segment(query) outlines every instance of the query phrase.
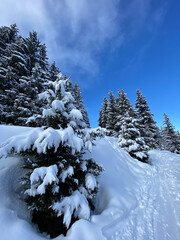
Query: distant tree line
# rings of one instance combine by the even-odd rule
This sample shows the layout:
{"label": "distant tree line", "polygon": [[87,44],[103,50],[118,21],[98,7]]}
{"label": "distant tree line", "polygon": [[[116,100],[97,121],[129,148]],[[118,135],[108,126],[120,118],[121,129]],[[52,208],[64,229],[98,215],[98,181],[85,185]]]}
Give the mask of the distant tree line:
{"label": "distant tree line", "polygon": [[179,132],[177,132],[166,114],[164,114],[164,127],[160,129],[153,118],[153,114],[151,112],[145,97],[142,94],[140,90],[136,90],[137,96],[134,109],[126,94],[123,90],[118,90],[118,97],[115,97],[113,93],[109,90],[109,99],[104,96],[102,107],[99,112],[99,126],[103,128],[107,129],[107,135],[114,136],[119,138],[118,142],[121,147],[128,151],[130,155],[142,161],[147,161],[147,151],[150,149],[157,149],[168,150],[175,153],[180,153],[180,137]]}

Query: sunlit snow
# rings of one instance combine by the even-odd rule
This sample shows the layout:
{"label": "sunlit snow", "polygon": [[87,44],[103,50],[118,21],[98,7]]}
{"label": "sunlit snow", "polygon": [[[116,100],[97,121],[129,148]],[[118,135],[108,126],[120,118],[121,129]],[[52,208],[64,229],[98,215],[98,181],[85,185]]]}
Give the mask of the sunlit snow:
{"label": "sunlit snow", "polygon": [[[70,221],[70,212],[77,208],[79,209],[78,214],[84,218],[74,223],[68,232],[66,238],[62,235],[56,238],[56,240],[138,240],[179,240],[180,230],[180,155],[174,154],[167,151],[149,151],[151,165],[140,162],[130,157],[129,154],[120,148],[117,143],[117,139],[110,137],[106,137],[97,139],[92,147],[92,153],[86,153],[86,158],[92,158],[100,164],[104,170],[100,176],[99,184],[100,188],[96,201],[96,209],[89,220],[90,212],[86,200],[80,192],[75,192],[71,199],[65,198],[64,201],[69,202],[68,208],[64,209],[65,216],[64,220],[67,227]],[[48,236],[40,234],[36,228],[31,225],[30,221],[30,217],[24,203],[20,197],[20,192],[18,180],[21,176],[20,159],[16,157],[2,158],[0,160],[0,239],[5,240],[46,240]],[[30,128],[7,126],[0,125],[0,144],[9,138],[19,134],[17,139],[23,147],[23,136],[26,134],[26,139],[29,135],[33,140],[37,138],[42,131],[38,129],[34,130]],[[44,180],[47,173],[50,174],[45,184],[49,181],[56,181],[53,178],[53,168],[52,171],[44,171],[36,176]],[[58,212],[58,203],[57,201],[53,206]],[[93,187],[93,181],[88,180],[87,183]],[[29,141],[28,145],[23,148],[27,148],[33,142]],[[16,138],[11,138],[13,145]]]}

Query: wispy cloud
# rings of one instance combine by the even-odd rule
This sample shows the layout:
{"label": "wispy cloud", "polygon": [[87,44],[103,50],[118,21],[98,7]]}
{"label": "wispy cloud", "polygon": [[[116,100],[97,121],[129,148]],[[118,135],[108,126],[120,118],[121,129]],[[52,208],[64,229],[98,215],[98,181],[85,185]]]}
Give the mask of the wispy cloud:
{"label": "wispy cloud", "polygon": [[[164,6],[161,1],[149,0],[95,0],[91,1],[85,0],[33,0],[29,1],[19,0],[6,0],[1,4],[0,15],[0,25],[9,25],[16,22],[21,32],[27,35],[28,31],[36,30],[40,36],[40,39],[48,45],[48,52],[51,60],[55,59],[60,66],[67,71],[79,71],[86,73],[97,74],[99,67],[97,57],[106,46],[120,47],[136,35],[142,28],[146,28],[150,30],[159,25],[164,17]],[[154,2],[156,2],[156,6],[154,8]]]}

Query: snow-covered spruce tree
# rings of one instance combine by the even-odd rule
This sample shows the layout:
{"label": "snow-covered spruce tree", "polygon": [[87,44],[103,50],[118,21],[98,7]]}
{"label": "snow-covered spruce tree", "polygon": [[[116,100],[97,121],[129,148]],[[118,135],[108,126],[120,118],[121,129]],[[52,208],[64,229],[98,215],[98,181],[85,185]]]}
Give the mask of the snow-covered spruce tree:
{"label": "snow-covered spruce tree", "polygon": [[121,133],[119,137],[118,143],[120,147],[127,151],[132,157],[137,159],[143,162],[147,162],[148,158],[148,152],[147,154],[148,149],[149,149],[147,145],[146,146],[144,140],[141,136],[139,131],[137,127],[137,120],[132,118],[127,112],[122,120]]}
{"label": "snow-covered spruce tree", "polygon": [[[14,121],[15,125],[25,125],[28,119],[34,114],[40,114],[42,105],[43,105],[41,101],[39,101],[38,94],[44,90],[45,88],[45,78],[43,69],[38,65],[38,62],[32,70],[32,75],[29,77],[22,76],[19,80],[18,82],[18,86],[19,92],[15,98],[12,110],[14,111],[16,117]],[[40,126],[36,124],[35,124],[34,126]]]}
{"label": "snow-covered spruce tree", "polygon": [[38,39],[36,32],[30,33],[28,38],[24,38],[18,34],[18,30],[16,26],[17,25],[13,25],[9,27],[4,27],[0,28],[0,48],[1,46],[0,55],[1,55],[0,62],[0,105],[1,111],[0,122],[10,123],[18,125],[24,125],[28,117],[36,112],[41,113],[41,105],[39,101],[37,105],[37,94],[41,92],[45,87],[44,83],[47,81],[48,77],[49,66],[48,64],[45,44],[41,44]]}
{"label": "snow-covered spruce tree", "polygon": [[40,44],[38,53],[38,61],[35,65],[38,63],[39,65],[42,69],[42,70],[47,72],[47,71],[49,67],[48,59],[47,54],[46,45],[44,44]]}
{"label": "snow-covered spruce tree", "polygon": [[11,46],[18,38],[18,30],[15,24],[8,27],[1,27],[0,30],[0,113],[1,111],[0,118],[0,122],[4,122],[13,120],[13,115],[11,111],[10,104],[13,104],[13,98],[16,94],[17,93],[14,88],[14,83],[15,75],[9,63],[9,58],[11,54]]}
{"label": "snow-covered spruce tree", "polygon": [[52,82],[56,81],[57,77],[60,72],[59,68],[56,66],[55,61],[50,65],[49,70],[49,77],[50,81],[54,81]]}
{"label": "snow-covered spruce tree", "polygon": [[174,127],[171,122],[167,114],[164,113],[164,127],[162,131],[162,136],[164,148],[165,149],[172,152],[180,154],[180,140],[177,133],[174,128]]}
{"label": "snow-covered spruce tree", "polygon": [[114,133],[114,128],[116,113],[115,98],[112,92],[110,90],[108,94],[109,96],[109,100],[107,106],[106,113],[107,111],[107,120],[106,129],[110,131],[110,135],[113,135]]}
{"label": "snow-covered spruce tree", "polygon": [[107,96],[104,96],[102,105],[102,109],[100,109],[99,115],[100,113],[99,118],[98,122],[99,120],[99,126],[103,128],[106,128],[107,122],[107,109],[108,101],[106,97]]}
{"label": "snow-covered spruce tree", "polygon": [[139,121],[138,122],[138,127],[140,131],[142,137],[143,137],[146,144],[147,145],[151,148],[158,148],[159,142],[158,144],[158,139],[157,134],[158,136],[158,128],[153,118],[153,115],[150,111],[150,109],[144,96],[142,96],[142,94],[140,90],[137,90],[136,93],[137,93],[136,106]]}
{"label": "snow-covered spruce tree", "polygon": [[78,84],[76,82],[73,90],[73,95],[75,100],[75,104],[76,108],[80,110],[82,114],[84,122],[85,122],[88,128],[90,128],[90,126],[88,114],[85,108],[82,97],[80,88]]}
{"label": "snow-covered spruce tree", "polygon": [[157,149],[161,150],[165,150],[165,146],[164,143],[165,145],[165,140],[163,136],[163,128],[161,127],[160,129],[158,126],[158,129],[156,138],[157,144],[158,142]]}
{"label": "snow-covered spruce tree", "polygon": [[0,123],[5,123],[14,122],[16,117],[14,112],[12,109],[13,103],[14,105],[14,100],[16,97],[19,91],[18,90],[14,84],[13,78],[14,80],[14,74],[12,73],[12,69],[11,67],[7,67],[6,72],[6,76],[5,74],[4,78],[7,82],[7,84],[1,88],[0,89],[0,107],[1,111],[0,118]]}
{"label": "snow-covered spruce tree", "polygon": [[90,216],[90,212],[93,207],[93,201],[96,195],[98,187],[97,177],[102,169],[91,159],[83,159],[83,154],[85,149],[91,149],[90,137],[88,132],[85,128],[86,124],[83,122],[82,113],[74,106],[74,99],[71,93],[65,90],[67,82],[61,75],[53,84],[53,91],[51,88],[50,94],[43,94],[48,97],[51,104],[48,109],[44,109],[42,116],[42,120],[44,124],[45,128],[37,128],[33,130],[25,136],[14,137],[7,141],[0,150],[0,156],[14,152],[20,154],[24,160],[24,167],[29,170],[25,180],[25,193],[27,196],[26,200],[32,215],[32,221],[37,224],[41,232],[47,232],[52,238],[61,234],[65,234],[72,224],[79,219],[85,219],[89,220]]}
{"label": "snow-covered spruce tree", "polygon": [[103,111],[102,109],[99,109],[99,114],[98,123],[99,127],[102,127],[103,123],[102,121]]}
{"label": "snow-covered spruce tree", "polygon": [[122,122],[124,118],[124,117],[127,113],[128,115],[135,118],[136,117],[136,113],[126,94],[124,91],[125,90],[119,90],[118,93],[118,98],[116,100],[116,113],[117,111],[115,118],[115,124],[114,128],[118,135],[121,131]]}

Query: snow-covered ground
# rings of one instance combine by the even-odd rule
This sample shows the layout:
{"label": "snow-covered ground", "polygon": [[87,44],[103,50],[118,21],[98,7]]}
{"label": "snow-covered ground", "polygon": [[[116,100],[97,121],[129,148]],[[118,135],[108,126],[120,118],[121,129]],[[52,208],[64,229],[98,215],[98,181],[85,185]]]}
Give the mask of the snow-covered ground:
{"label": "snow-covered ground", "polygon": [[[100,190],[98,194],[96,203],[98,211],[93,214],[91,218],[91,222],[84,220],[80,220],[73,224],[66,237],[60,236],[55,240],[130,240],[168,240],[180,240],[180,156],[166,151],[150,151],[150,159],[153,165],[144,164],[133,159],[124,151],[119,148],[114,138],[107,137],[96,140],[96,146],[93,146],[92,153],[86,153],[87,157],[95,159],[99,164],[103,166],[104,170],[100,177]],[[21,175],[21,168],[20,170],[21,161],[16,157],[0,158],[0,239],[5,240],[36,240],[47,239],[47,237],[39,234],[36,228],[30,224],[30,220],[25,205],[22,200],[18,197],[20,189],[18,183],[18,179]],[[7,126],[0,125],[0,144],[10,137],[19,134],[30,131],[30,128]]]}

